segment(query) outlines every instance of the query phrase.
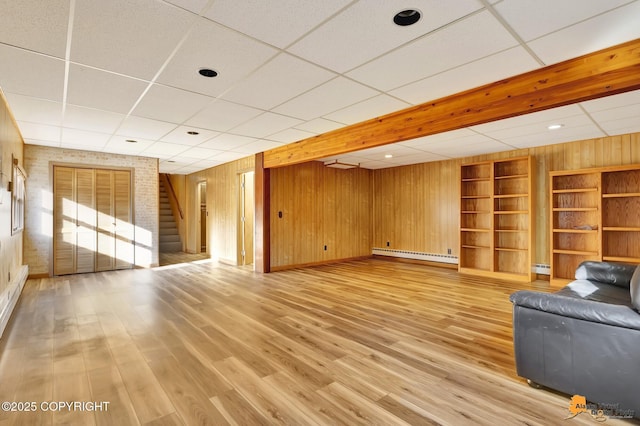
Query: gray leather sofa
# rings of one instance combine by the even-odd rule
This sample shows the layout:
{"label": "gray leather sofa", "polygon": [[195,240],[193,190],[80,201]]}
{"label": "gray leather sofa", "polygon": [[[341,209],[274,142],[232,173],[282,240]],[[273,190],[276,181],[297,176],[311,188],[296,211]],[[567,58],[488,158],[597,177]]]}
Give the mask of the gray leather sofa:
{"label": "gray leather sofa", "polygon": [[576,279],[556,293],[546,293],[522,290],[512,294],[514,343],[517,374],[537,384],[571,395],[582,395],[592,404],[619,404],[619,410],[633,410],[635,417],[640,417],[640,312],[640,266],[601,262],[583,262],[576,271]]}

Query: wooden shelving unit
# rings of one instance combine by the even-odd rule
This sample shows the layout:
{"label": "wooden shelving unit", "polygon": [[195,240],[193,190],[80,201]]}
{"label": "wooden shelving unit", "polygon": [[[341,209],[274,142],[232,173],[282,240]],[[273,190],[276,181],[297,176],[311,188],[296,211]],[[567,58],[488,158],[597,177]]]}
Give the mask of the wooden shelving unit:
{"label": "wooden shelving unit", "polygon": [[550,172],[551,192],[550,196],[551,232],[551,280],[560,284],[572,280],[578,265],[584,260],[609,261],[631,263],[640,263],[640,165],[632,165],[568,171]]}
{"label": "wooden shelving unit", "polygon": [[532,281],[533,232],[531,187],[532,183],[532,164],[530,156],[489,161],[461,165],[461,215],[459,272],[510,279],[526,282]]}

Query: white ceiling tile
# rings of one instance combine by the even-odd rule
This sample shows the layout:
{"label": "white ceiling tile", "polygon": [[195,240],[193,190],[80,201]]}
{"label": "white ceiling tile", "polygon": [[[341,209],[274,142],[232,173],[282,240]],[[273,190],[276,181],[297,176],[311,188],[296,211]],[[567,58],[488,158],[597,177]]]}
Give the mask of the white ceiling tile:
{"label": "white ceiling tile", "polygon": [[294,118],[268,112],[267,112],[255,118],[232,129],[232,131],[235,134],[259,138],[267,136],[302,123],[302,121]]}
{"label": "white ceiling tile", "polygon": [[18,126],[24,139],[37,140],[55,142],[60,142],[60,128],[57,126],[46,125],[27,122],[17,121]]}
{"label": "white ceiling tile", "polygon": [[600,127],[609,135],[618,135],[623,134],[640,132],[640,122],[637,118],[637,116],[633,117],[627,117],[616,120],[609,121],[600,123]]}
{"label": "white ceiling tile", "polygon": [[335,122],[321,118],[317,118],[300,124],[294,127],[301,130],[318,134],[324,133],[344,127],[344,124]]}
{"label": "white ceiling tile", "polygon": [[176,174],[188,175],[202,170],[202,169],[195,164],[191,164],[191,165],[183,167],[175,171]]}
{"label": "white ceiling tile", "polygon": [[247,157],[246,153],[227,151],[216,156],[213,160],[217,160],[223,162],[228,162]]}
{"label": "white ceiling tile", "polygon": [[110,135],[102,133],[98,133],[75,129],[63,128],[61,139],[61,147],[68,147],[78,149],[86,149],[90,150],[104,147],[110,138]]}
{"label": "white ceiling tile", "polygon": [[377,91],[342,77],[338,77],[291,100],[274,109],[274,111],[280,113],[305,120],[311,120],[377,95]]}
{"label": "white ceiling tile", "polygon": [[62,103],[38,99],[30,97],[18,95],[10,93],[6,93],[9,106],[16,120],[35,123],[60,126],[62,119]]}
{"label": "white ceiling tile", "polygon": [[636,104],[640,104],[640,90],[637,90],[629,92],[588,101],[580,103],[588,112],[593,112],[622,107]]}
{"label": "white ceiling tile", "polygon": [[353,124],[394,112],[407,108],[411,105],[387,95],[383,94],[326,115],[325,118],[338,122],[349,124]]}
{"label": "white ceiling tile", "polygon": [[335,77],[335,74],[317,66],[288,54],[282,53],[267,63],[258,70],[237,84],[228,92],[223,95],[224,99],[251,106],[268,110]]}
{"label": "white ceiling tile", "polygon": [[[204,129],[186,126],[179,126],[171,132],[162,137],[161,141],[186,145],[193,146],[197,145],[215,136],[219,135],[220,133]],[[198,132],[198,135],[191,135],[186,132]]]}
{"label": "white ceiling tile", "polygon": [[[413,104],[419,104],[494,82],[529,71],[540,67],[536,60],[523,48],[518,46],[514,48],[486,57],[401,87],[390,92],[393,95]],[[496,64],[501,64],[497,68]]]}
{"label": "white ceiling tile", "polygon": [[553,131],[549,131],[543,134],[531,134],[510,138],[506,138],[502,141],[512,146],[520,148],[527,148],[554,144],[602,137],[606,135],[595,125],[591,123],[578,127],[569,127]]}
{"label": "white ceiling tile", "polygon": [[495,8],[507,22],[524,40],[528,41],[579,22],[629,2],[629,0],[565,0],[561,1],[553,0],[505,0],[497,4]]}
{"label": "white ceiling tile", "polygon": [[363,168],[376,170],[374,169],[380,169],[387,168],[395,166],[385,161],[368,161],[366,162],[360,163],[360,167]]}
{"label": "white ceiling tile", "polygon": [[196,14],[199,14],[205,11],[205,7],[211,2],[208,0],[165,0],[167,2]]}
{"label": "white ceiling tile", "polygon": [[476,138],[472,140],[484,141],[489,138],[478,134],[466,128],[432,135],[412,139],[398,143],[398,145],[410,147],[426,151],[429,151],[428,146],[436,144],[446,144],[450,142],[465,138]]}
{"label": "white ceiling tile", "polygon": [[34,145],[44,146],[55,147],[60,147],[60,142],[43,140],[25,138],[24,140],[25,144]]}
{"label": "white ceiling tile", "polygon": [[428,152],[447,157],[460,157],[462,152],[466,156],[479,155],[513,150],[513,147],[497,141],[490,140],[485,142],[468,145],[460,146],[454,144],[453,146],[439,147]]}
{"label": "white ceiling tile", "polygon": [[126,115],[106,111],[80,107],[72,105],[67,105],[64,116],[64,125],[65,127],[97,132],[104,133],[114,133],[124,119]]}
{"label": "white ceiling tile", "polygon": [[415,148],[409,147],[397,144],[388,144],[390,145],[385,145],[358,151],[353,153],[359,157],[367,160],[376,159],[382,161],[385,159],[385,155],[389,154],[394,155],[400,156],[405,155],[415,155],[419,153]]}
{"label": "white ceiling tile", "polygon": [[395,157],[390,160],[397,164],[414,164],[428,162],[439,161],[449,159],[451,158],[451,156],[447,156],[435,154],[428,152],[421,152],[413,156],[409,156]]}
{"label": "white ceiling tile", "polygon": [[205,107],[212,102],[214,98],[170,87],[154,84],[144,96],[133,112],[135,115],[179,124],[190,118]]}
{"label": "white ceiling tile", "polygon": [[593,112],[590,113],[591,117],[598,123],[603,123],[617,120],[630,118],[640,122],[640,103],[632,105],[629,105],[617,108],[613,108],[605,110]]}
{"label": "white ceiling tile", "polygon": [[244,145],[234,149],[234,151],[249,154],[253,154],[265,151],[282,146],[284,144],[277,142],[265,140],[260,140]]}
{"label": "white ceiling tile", "polygon": [[161,161],[159,165],[159,173],[175,173],[181,168],[185,166],[179,164],[167,162],[168,161]]}
{"label": "white ceiling tile", "polygon": [[385,91],[410,83],[515,46],[517,42],[509,32],[488,12],[484,11],[457,22],[445,28],[397,49],[350,72],[347,75],[361,82]]}
{"label": "white ceiling tile", "polygon": [[63,0],[51,2],[44,2],[40,0],[22,0],[18,1],[2,1],[0,19],[0,39],[3,43],[54,56],[60,58],[64,58],[66,46],[69,6],[69,0]]}
{"label": "white ceiling tile", "polygon": [[640,1],[636,1],[628,5],[590,19],[527,43],[532,49],[547,65],[559,62],[628,41],[640,38]]}
{"label": "white ceiling tile", "polygon": [[163,142],[156,142],[143,151],[142,154],[146,156],[154,157],[163,159],[170,158],[179,154],[190,148],[184,145],[174,144]]}
{"label": "white ceiling tile", "polygon": [[72,61],[140,78],[151,79],[170,55],[196,18],[192,13],[160,1],[150,0],[129,1],[125,0],[85,0],[76,2],[71,53]]}
{"label": "white ceiling tile", "polygon": [[282,48],[288,45],[297,39],[348,4],[351,0],[325,0],[313,3],[312,10],[304,10],[311,4],[303,0],[280,0],[276,3],[257,1],[216,0],[211,8],[204,16],[273,45]]}
{"label": "white ceiling tile", "polygon": [[191,158],[195,159],[200,160],[210,159],[223,152],[224,151],[218,150],[210,149],[199,147],[193,147],[189,149],[180,153],[179,156],[182,158]]}
{"label": "white ceiling tile", "polygon": [[271,140],[283,143],[290,143],[295,142],[315,136],[317,134],[291,128],[280,132],[275,134],[269,135],[268,139]]}
{"label": "white ceiling tile", "polygon": [[556,108],[518,116],[506,119],[487,123],[470,127],[474,131],[485,134],[494,134],[494,132],[500,132],[506,129],[512,129],[520,127],[538,126],[545,132],[547,126],[553,124],[560,124],[569,117],[584,116],[584,113],[577,104]]}
{"label": "white ceiling tile", "polygon": [[128,113],[147,86],[147,82],[86,67],[71,64],[70,68],[67,101],[70,104],[126,114]]}
{"label": "white ceiling tile", "polygon": [[141,139],[135,139],[136,143],[127,142],[127,137],[117,135],[110,138],[110,139],[103,149],[104,152],[119,153],[130,155],[137,155],[155,143],[154,141]]}
{"label": "white ceiling tile", "polygon": [[0,43],[0,86],[7,92],[62,102],[63,97],[64,77],[64,70],[65,66],[63,61],[35,53],[30,52]]}
{"label": "white ceiling tile", "polygon": [[[548,134],[553,134],[559,131],[563,132],[567,132],[571,129],[586,126],[593,124],[592,120],[585,114],[582,114],[573,116],[560,118],[551,122],[546,121],[542,122],[532,120],[531,124],[512,127],[505,123],[505,127],[499,130],[485,131],[476,128],[477,131],[495,139],[504,141],[517,137],[529,135],[539,135],[540,139],[545,139]],[[551,130],[547,129],[550,124],[559,124],[563,125],[563,129]]]}
{"label": "white ceiling tile", "polygon": [[193,126],[216,131],[226,131],[261,114],[264,111],[257,109],[221,100],[217,100],[212,104],[198,113],[193,117],[185,122],[186,125]]}
{"label": "white ceiling tile", "polygon": [[[159,77],[158,82],[172,86],[212,96],[218,96],[256,69],[270,58],[277,54],[277,50],[273,48],[201,17],[185,42],[176,53]],[[217,77],[207,78],[199,75],[198,71],[203,68],[211,68],[218,72]]]}
{"label": "white ceiling tile", "polygon": [[212,149],[225,150],[234,150],[239,147],[254,142],[258,139],[243,136],[228,134],[222,134],[211,139],[198,146]]}
{"label": "white ceiling tile", "polygon": [[159,139],[171,132],[177,127],[175,124],[133,116],[128,116],[117,131],[118,135],[130,136],[134,138],[141,138],[153,140]]}
{"label": "white ceiling tile", "polygon": [[214,167],[225,163],[221,160],[210,159],[206,159],[208,160],[202,160],[192,164],[200,170]]}
{"label": "white ceiling tile", "polygon": [[393,23],[393,16],[404,8],[394,0],[360,0],[292,46],[289,51],[336,71],[343,73],[401,45],[458,19],[480,8],[481,4],[475,0],[459,0],[455,2],[448,2],[436,0],[414,0],[409,6],[423,12],[421,19],[415,25],[400,27]]}

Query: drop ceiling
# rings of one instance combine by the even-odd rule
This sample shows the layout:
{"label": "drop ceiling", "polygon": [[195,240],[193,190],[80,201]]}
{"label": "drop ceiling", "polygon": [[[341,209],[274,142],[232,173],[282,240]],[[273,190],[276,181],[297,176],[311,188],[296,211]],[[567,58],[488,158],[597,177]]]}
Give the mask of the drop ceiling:
{"label": "drop ceiling", "polygon": [[[27,144],[31,144],[160,158],[160,172],[187,174],[375,117],[628,41],[640,38],[640,0],[456,0],[325,0],[321,2],[282,0],[275,2],[224,0],[25,0],[2,2],[0,20],[0,83]],[[374,169],[640,131],[640,92],[633,92],[325,159],[351,163]],[[394,26],[392,17],[404,8],[420,9],[423,18],[411,27]],[[204,67],[218,71],[216,78],[204,78],[197,72]],[[559,130],[547,130],[549,124],[563,124]]]}

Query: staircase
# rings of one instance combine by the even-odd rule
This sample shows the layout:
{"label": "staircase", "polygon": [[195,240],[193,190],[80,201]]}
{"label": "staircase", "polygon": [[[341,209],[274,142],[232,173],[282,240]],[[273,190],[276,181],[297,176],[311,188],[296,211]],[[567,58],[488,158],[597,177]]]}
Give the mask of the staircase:
{"label": "staircase", "polygon": [[168,195],[162,180],[161,178],[159,181],[159,214],[160,221],[159,224],[159,252],[161,253],[182,252],[182,245],[174,216],[171,209]]}

